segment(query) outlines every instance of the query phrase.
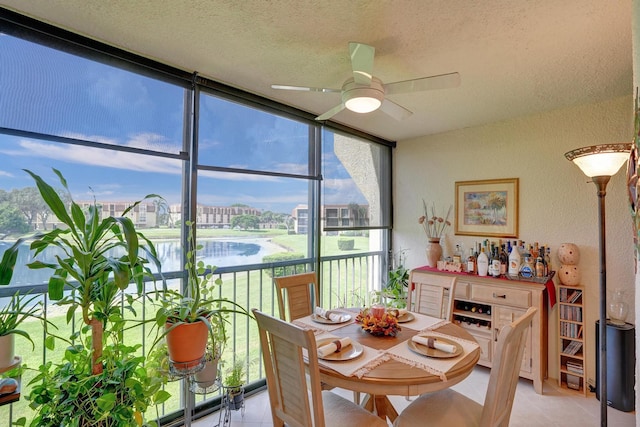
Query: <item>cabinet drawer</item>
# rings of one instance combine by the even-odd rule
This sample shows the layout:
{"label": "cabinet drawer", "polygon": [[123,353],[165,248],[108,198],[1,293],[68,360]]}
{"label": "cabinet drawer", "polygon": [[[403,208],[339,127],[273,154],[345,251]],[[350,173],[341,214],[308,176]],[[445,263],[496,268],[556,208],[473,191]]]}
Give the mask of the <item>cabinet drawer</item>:
{"label": "cabinet drawer", "polygon": [[480,285],[474,285],[471,288],[471,299],[481,301],[498,304],[510,305],[511,306],[527,308],[531,306],[531,292],[526,290],[521,290]]}

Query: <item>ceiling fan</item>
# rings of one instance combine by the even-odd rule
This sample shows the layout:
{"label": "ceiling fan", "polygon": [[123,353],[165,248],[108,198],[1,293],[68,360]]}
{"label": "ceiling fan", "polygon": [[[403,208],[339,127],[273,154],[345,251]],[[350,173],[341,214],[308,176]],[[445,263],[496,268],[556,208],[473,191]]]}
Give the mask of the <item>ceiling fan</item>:
{"label": "ceiling fan", "polygon": [[342,102],[328,111],[315,118],[320,121],[327,120],[344,109],[359,113],[368,113],[379,109],[397,120],[402,120],[412,115],[411,111],[387,98],[388,95],[403,93],[456,87],[460,85],[460,76],[457,72],[385,84],[378,78],[373,75],[373,67],[375,48],[362,43],[350,42],[349,47],[353,76],[344,82],[341,89],[307,87],[275,84],[270,86],[274,89],[321,92],[326,93],[341,92]]}

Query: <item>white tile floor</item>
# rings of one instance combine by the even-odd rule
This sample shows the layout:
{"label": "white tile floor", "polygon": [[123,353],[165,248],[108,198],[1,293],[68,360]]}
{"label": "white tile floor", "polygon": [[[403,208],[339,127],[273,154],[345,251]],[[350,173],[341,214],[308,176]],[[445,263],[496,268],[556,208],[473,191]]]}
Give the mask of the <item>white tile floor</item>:
{"label": "white tile floor", "polygon": [[[584,398],[582,394],[569,392],[558,388],[556,380],[545,381],[544,395],[535,394],[531,381],[521,379],[518,385],[509,426],[538,427],[571,427],[596,426],[600,425],[600,401],[595,398],[595,392]],[[271,415],[268,394],[263,392],[246,399],[244,417],[238,412],[232,411],[231,427],[272,427]],[[489,376],[489,370],[478,366],[467,379],[452,388],[481,403],[482,404]],[[608,425],[612,427],[627,427],[635,426],[635,412],[626,413],[609,407],[608,414]],[[193,422],[192,427],[214,427],[218,422],[218,413]],[[404,397],[390,396],[391,401],[399,412],[409,403]],[[352,400],[352,392],[340,390],[340,394]]]}

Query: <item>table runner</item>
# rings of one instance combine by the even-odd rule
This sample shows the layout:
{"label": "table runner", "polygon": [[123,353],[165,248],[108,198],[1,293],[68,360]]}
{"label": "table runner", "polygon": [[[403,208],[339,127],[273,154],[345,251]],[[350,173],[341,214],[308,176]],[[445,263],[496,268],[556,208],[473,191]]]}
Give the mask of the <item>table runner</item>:
{"label": "table runner", "polygon": [[[382,352],[384,351],[374,349],[363,345],[363,355],[362,355],[355,359],[346,361],[330,361],[318,358],[318,362],[323,366],[329,368],[345,376],[356,376],[360,378],[368,372],[390,358]],[[316,336],[316,341],[327,338],[338,339],[338,337],[329,333],[322,333]]]}
{"label": "table runner", "polygon": [[355,316],[356,318],[356,313],[343,309],[333,309],[333,311],[339,311],[339,312],[351,315],[352,319],[347,322],[337,324],[323,323],[319,323],[312,320],[312,316],[310,315],[294,320],[292,323],[300,327],[313,330],[315,335],[322,334],[320,333],[329,332],[341,328],[354,322]]}
{"label": "table runner", "polygon": [[385,353],[391,358],[402,363],[407,364],[413,367],[417,367],[440,377],[442,381],[447,381],[446,373],[451,369],[462,359],[471,352],[477,349],[480,346],[475,342],[432,331],[427,329],[431,335],[440,336],[460,343],[463,349],[463,354],[459,356],[450,358],[434,358],[421,355],[416,353],[409,348],[408,341],[405,341],[389,349]]}

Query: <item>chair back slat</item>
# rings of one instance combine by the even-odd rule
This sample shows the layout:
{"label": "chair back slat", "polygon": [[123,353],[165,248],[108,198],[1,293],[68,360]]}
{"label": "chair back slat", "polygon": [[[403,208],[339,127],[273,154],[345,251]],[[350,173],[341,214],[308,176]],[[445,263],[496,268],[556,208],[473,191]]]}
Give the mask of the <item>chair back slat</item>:
{"label": "chair back slat", "polygon": [[323,404],[320,385],[319,368],[316,357],[310,357],[308,361],[308,370],[305,369],[305,351],[309,354],[316,354],[317,350],[315,338],[313,332],[275,318],[254,309],[254,315],[258,324],[268,391],[271,405],[274,426],[285,424],[292,427],[325,427]]}
{"label": "chair back slat", "polygon": [[512,323],[503,327],[499,333],[496,351],[496,356],[493,361],[480,425],[484,427],[495,427],[502,426],[507,427],[509,421],[512,408],[526,341],[526,332],[538,310],[532,306],[526,313]]}
{"label": "chair back slat", "polygon": [[[455,286],[457,281],[457,277],[434,275],[429,275],[420,277],[421,282],[414,282],[415,290],[409,293],[407,307],[415,312],[443,319],[452,320],[454,297],[455,299]],[[415,293],[415,300],[412,308],[412,293]]]}
{"label": "chair back slat", "polygon": [[299,318],[310,315],[314,312],[314,305],[319,305],[319,286],[315,272],[299,274],[274,278],[278,300],[280,319],[292,321]]}

